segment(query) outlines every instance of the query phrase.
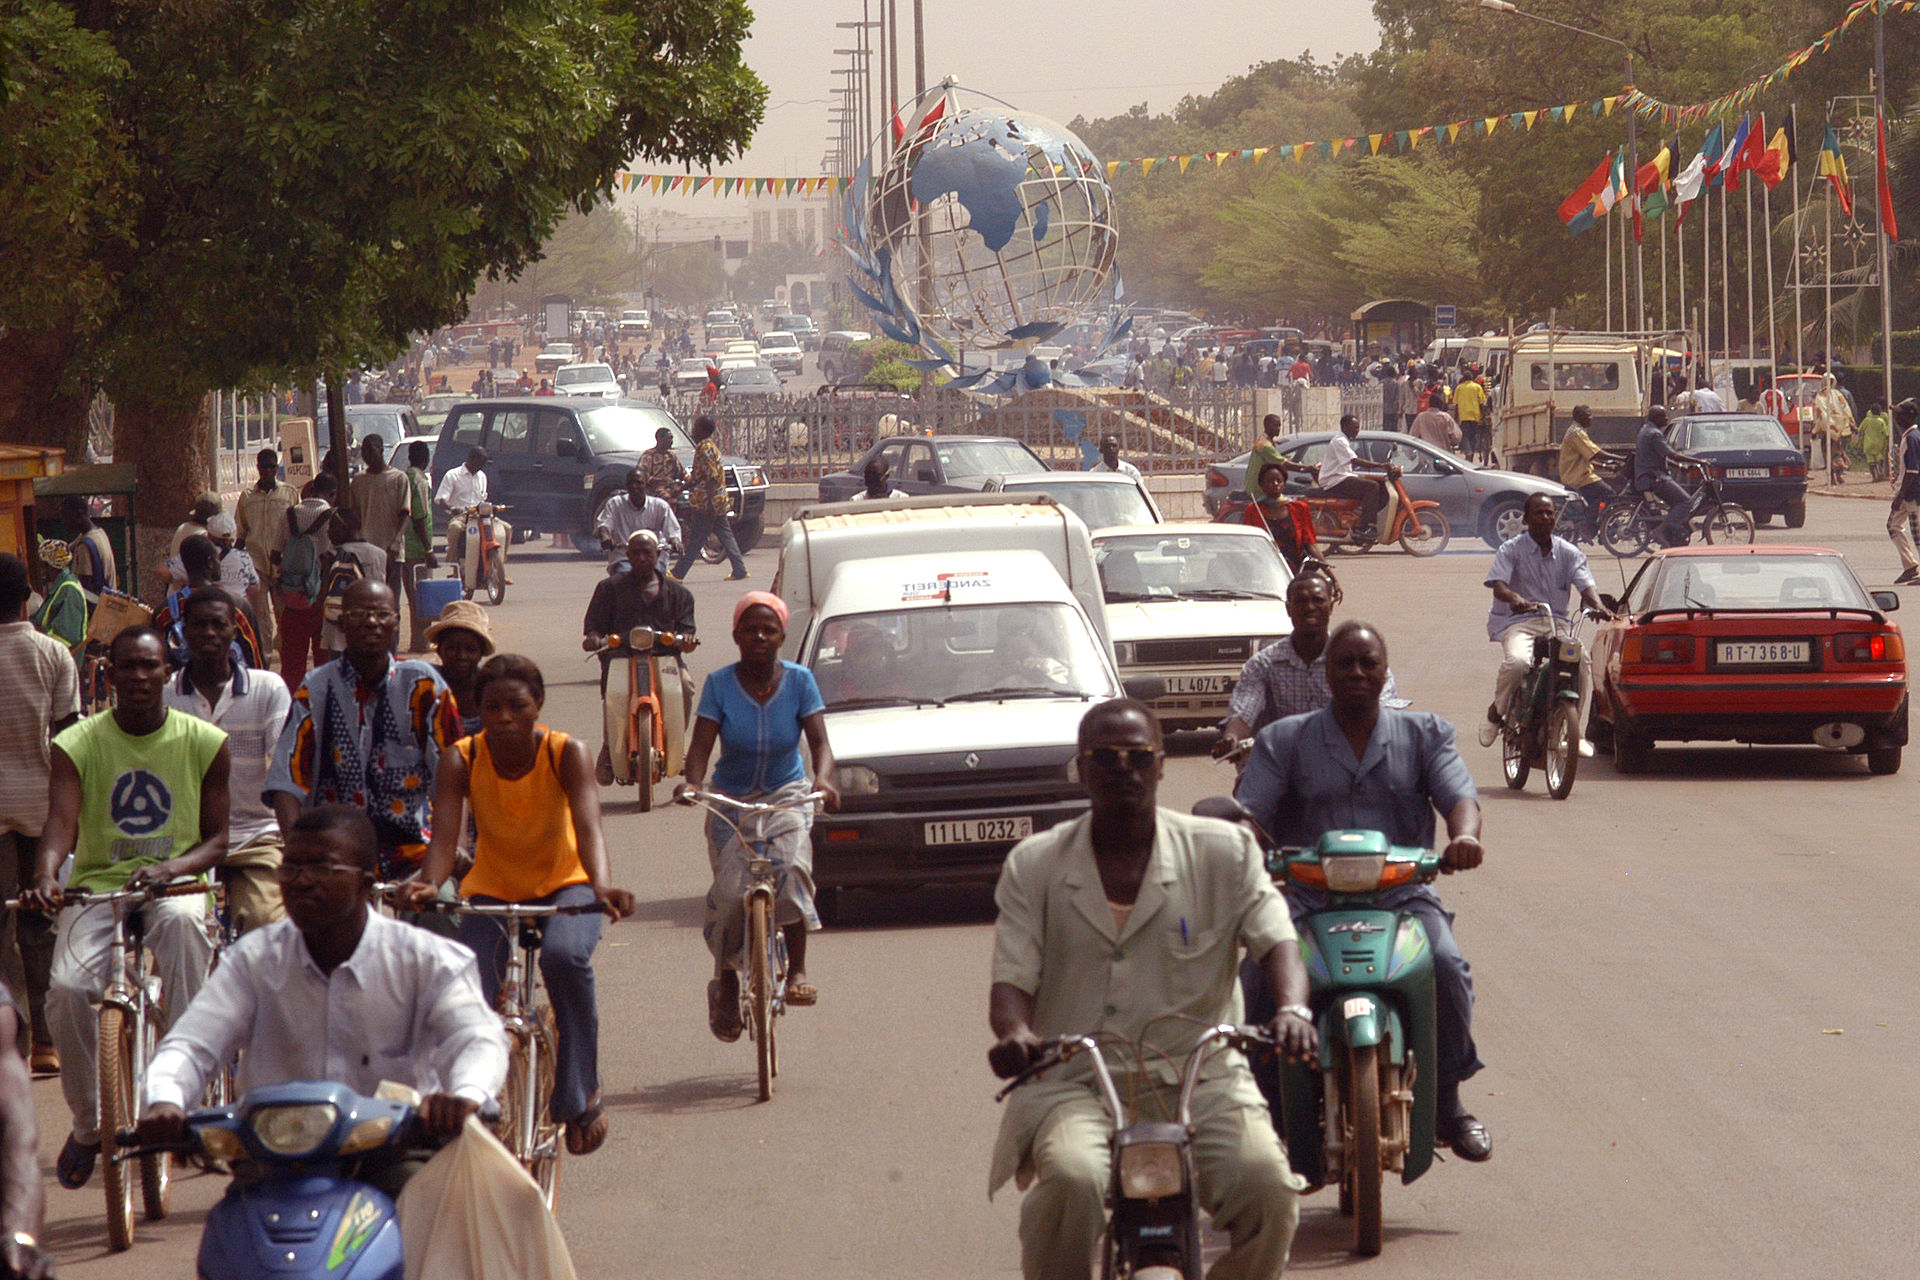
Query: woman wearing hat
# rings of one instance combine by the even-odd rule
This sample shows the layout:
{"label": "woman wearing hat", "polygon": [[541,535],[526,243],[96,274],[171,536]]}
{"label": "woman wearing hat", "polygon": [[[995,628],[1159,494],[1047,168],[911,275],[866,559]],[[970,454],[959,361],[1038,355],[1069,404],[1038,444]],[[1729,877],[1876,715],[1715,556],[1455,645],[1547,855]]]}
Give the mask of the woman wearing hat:
{"label": "woman wearing hat", "polygon": [[426,628],[425,637],[436,653],[443,677],[454,694],[463,734],[469,735],[480,732],[482,723],[475,687],[475,678],[481,664],[497,648],[491,636],[489,616],[479,603],[467,600],[454,600],[445,605],[438,619]]}
{"label": "woman wearing hat", "polygon": [[[785,602],[769,592],[745,594],[733,610],[733,635],[741,659],[711,674],[704,684],[678,799],[688,803],[687,791],[703,786],[716,741],[721,748],[712,789],[745,802],[789,804],[818,788],[828,810],[838,806],[833,759],[825,729],[821,694],[810,670],[779,658],[789,612]],[[750,854],[725,818],[711,813],[705,823],[714,882],[707,896],[704,934],[715,963],[715,977],[708,986],[710,1029],[725,1042],[740,1036],[738,973],[733,962],[743,945],[744,921],[741,906]],[[785,935],[790,968],[786,997],[788,1006],[814,1005],[819,993],[806,975],[806,936],[821,925],[814,907],[809,816],[793,811],[769,819],[767,854],[778,872],[775,920]],[[811,760],[812,783],[801,747],[803,737]]]}

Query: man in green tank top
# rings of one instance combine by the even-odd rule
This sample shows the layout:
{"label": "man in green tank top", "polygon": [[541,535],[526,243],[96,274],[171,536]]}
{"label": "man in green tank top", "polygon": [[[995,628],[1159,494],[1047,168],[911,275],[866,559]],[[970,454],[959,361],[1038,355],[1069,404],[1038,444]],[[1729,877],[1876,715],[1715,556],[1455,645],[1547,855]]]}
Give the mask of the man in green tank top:
{"label": "man in green tank top", "polygon": [[[61,1060],[62,1086],[74,1123],[57,1163],[58,1180],[69,1189],[86,1185],[99,1152],[95,1005],[105,989],[114,916],[108,905],[64,905],[58,870],[69,853],[75,859],[68,886],[99,894],[201,876],[225,855],[229,820],[229,755],[224,731],[192,716],[169,710],[164,697],[168,674],[165,640],[150,626],[124,629],[111,644],[108,667],[117,705],[65,729],[52,739],[49,809],[33,888],[25,897],[41,909],[59,909],[54,963],[47,1003],[48,1020]],[[205,982],[212,952],[204,893],[152,900],[143,906],[146,942],[163,985],[163,1014],[170,1026]]]}

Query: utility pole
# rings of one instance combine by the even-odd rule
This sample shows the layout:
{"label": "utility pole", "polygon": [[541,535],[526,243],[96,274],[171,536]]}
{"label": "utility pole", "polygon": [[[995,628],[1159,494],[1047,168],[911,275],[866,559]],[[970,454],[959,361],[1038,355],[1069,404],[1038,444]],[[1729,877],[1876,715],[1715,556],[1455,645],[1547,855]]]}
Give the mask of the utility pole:
{"label": "utility pole", "polygon": [[[1875,60],[1874,91],[1876,115],[1875,144],[1876,163],[1875,186],[1877,265],[1879,288],[1884,403],[1890,412],[1895,401],[1893,396],[1891,339],[1892,329],[1891,285],[1888,240],[1884,212],[1881,208],[1879,178],[1886,165],[1885,117],[1886,113],[1885,82],[1884,5],[1875,5]],[[1832,351],[1830,345],[1827,356],[1831,372]]]}

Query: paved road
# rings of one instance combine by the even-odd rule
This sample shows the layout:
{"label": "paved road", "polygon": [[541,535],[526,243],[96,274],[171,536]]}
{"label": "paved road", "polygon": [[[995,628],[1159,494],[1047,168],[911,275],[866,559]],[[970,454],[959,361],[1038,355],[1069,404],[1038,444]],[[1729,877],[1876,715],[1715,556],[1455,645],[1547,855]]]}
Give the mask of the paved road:
{"label": "paved road", "polygon": [[[1903,1274],[1916,1245],[1907,1136],[1920,1029],[1903,996],[1919,877],[1910,848],[1915,772],[1871,779],[1861,763],[1805,750],[1722,748],[1660,751],[1648,776],[1618,779],[1604,759],[1587,762],[1569,801],[1504,790],[1494,752],[1465,748],[1486,802],[1487,865],[1442,885],[1479,983],[1478,1035],[1488,1067],[1466,1090],[1497,1142],[1491,1165],[1443,1164],[1412,1188],[1388,1187],[1386,1249],[1368,1275],[1413,1276]],[[986,1157],[997,1120],[984,1058],[991,901],[971,891],[854,900],[850,925],[821,936],[811,955],[823,1002],[782,1027],[782,1078],[773,1103],[753,1103],[750,1043],[718,1044],[704,1029],[706,958],[698,931],[706,868],[692,815],[678,809],[644,816],[611,792],[608,829],[618,877],[642,898],[638,919],[610,930],[599,960],[604,1075],[614,1131],[602,1153],[564,1167],[562,1221],[585,1278],[980,1277],[1016,1274],[1015,1199],[985,1200]],[[1349,615],[1384,626],[1401,688],[1420,705],[1470,726],[1486,702],[1496,651],[1483,639],[1485,547],[1468,542],[1432,562],[1387,553],[1340,561]],[[514,560],[515,589],[495,617],[505,646],[535,655],[549,673],[549,723],[592,733],[594,678],[571,637],[597,570],[574,556],[529,549]],[[171,1221],[141,1227],[133,1256],[105,1257],[97,1191],[50,1191],[50,1236],[70,1277],[188,1274],[203,1211],[221,1188],[210,1178],[181,1180]],[[1892,578],[1878,503],[1815,498],[1806,540],[1843,547],[1875,584]],[[1347,1266],[1344,1225],[1325,1192],[1307,1202],[1294,1260],[1301,1271]],[[731,658],[721,634],[734,591],[703,566],[693,582],[710,645],[696,656],[701,673]],[[1163,801],[1183,807],[1231,780],[1192,748],[1170,765]],[[38,1083],[47,1170],[65,1127],[55,1083]],[[748,557],[757,584],[771,577],[771,548]],[[1618,588],[1614,564],[1602,552],[1602,583]]]}

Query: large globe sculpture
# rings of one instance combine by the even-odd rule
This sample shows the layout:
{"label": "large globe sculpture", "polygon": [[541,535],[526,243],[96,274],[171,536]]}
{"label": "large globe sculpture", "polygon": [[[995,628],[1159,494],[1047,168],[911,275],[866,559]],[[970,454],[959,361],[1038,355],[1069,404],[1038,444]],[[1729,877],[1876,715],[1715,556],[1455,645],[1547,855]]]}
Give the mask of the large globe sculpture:
{"label": "large globe sculpture", "polygon": [[1117,242],[1110,191],[1101,164],[1074,133],[1053,121],[998,105],[956,108],[950,90],[890,147],[879,144],[848,192],[845,242],[856,268],[854,287],[888,336],[923,347],[938,363],[957,363],[955,351],[1031,347],[1100,310],[1108,300]]}

